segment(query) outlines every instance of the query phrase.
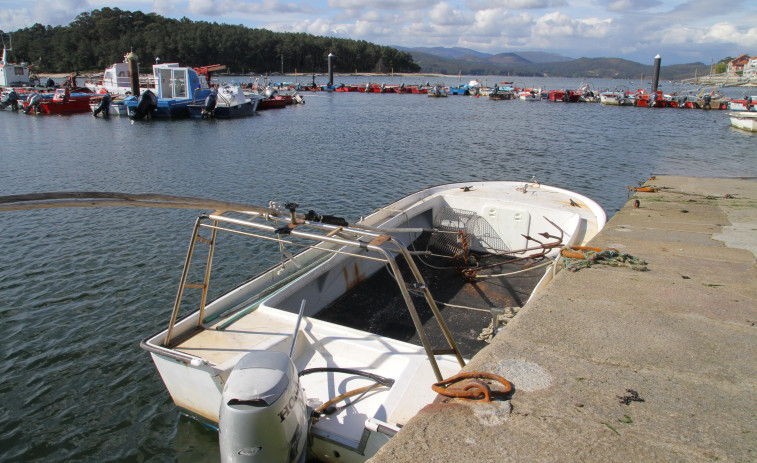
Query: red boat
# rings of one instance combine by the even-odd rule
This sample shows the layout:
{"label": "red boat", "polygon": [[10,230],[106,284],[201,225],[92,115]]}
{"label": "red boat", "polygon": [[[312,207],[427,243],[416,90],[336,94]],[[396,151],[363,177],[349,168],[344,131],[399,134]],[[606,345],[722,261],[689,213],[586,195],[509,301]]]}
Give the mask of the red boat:
{"label": "red boat", "polygon": [[553,102],[578,102],[581,96],[580,92],[569,90],[550,90],[548,93],[548,101]]}
{"label": "red boat", "polygon": [[671,107],[671,102],[664,97],[662,92],[658,90],[658,91],[647,93],[642,89],[636,94],[635,99],[635,105],[641,107],[653,107],[658,108],[667,107]]}
{"label": "red boat", "polygon": [[269,98],[265,98],[259,102],[257,109],[258,110],[272,109],[279,108],[284,108],[287,104],[291,104],[292,100],[291,96],[275,95]]}
{"label": "red boat", "polygon": [[88,112],[91,110],[89,105],[91,97],[95,94],[89,89],[84,87],[70,88],[66,87],[64,88],[58,88],[51,99],[43,99],[30,103],[33,97],[28,98],[24,103],[24,111],[27,113],[32,112],[35,114],[63,114]]}

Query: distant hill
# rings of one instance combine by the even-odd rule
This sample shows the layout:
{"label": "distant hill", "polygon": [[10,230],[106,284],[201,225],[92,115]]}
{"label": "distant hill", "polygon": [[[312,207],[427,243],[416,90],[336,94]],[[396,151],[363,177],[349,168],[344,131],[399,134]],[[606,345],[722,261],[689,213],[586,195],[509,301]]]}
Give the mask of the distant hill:
{"label": "distant hill", "polygon": [[[525,52],[494,54],[483,53],[464,48],[417,48],[395,47],[412,55],[413,59],[421,68],[421,72],[446,74],[493,75],[594,78],[638,79],[643,75],[651,78],[653,71],[653,64],[647,65],[619,58],[583,58],[575,59],[552,53],[538,52]],[[709,73],[709,67],[703,63],[692,63],[667,66],[662,66],[660,78],[664,80],[679,80]]]}
{"label": "distant hill", "polygon": [[416,52],[452,59],[459,59],[465,57],[475,57],[485,59],[492,54],[480,52],[470,49],[458,47],[447,48],[443,47],[417,47],[413,48],[394,46],[398,50],[410,52]]}
{"label": "distant hill", "polygon": [[529,61],[533,63],[544,63],[563,62],[572,61],[574,58],[567,57],[559,54],[543,52],[527,52],[517,52],[516,54]]}

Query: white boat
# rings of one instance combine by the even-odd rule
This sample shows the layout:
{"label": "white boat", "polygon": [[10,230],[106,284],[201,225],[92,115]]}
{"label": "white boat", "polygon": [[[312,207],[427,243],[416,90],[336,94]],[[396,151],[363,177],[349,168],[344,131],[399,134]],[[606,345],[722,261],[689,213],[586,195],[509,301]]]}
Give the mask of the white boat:
{"label": "white boat", "polygon": [[741,99],[733,99],[728,102],[728,109],[733,112],[742,111],[757,111],[757,95],[748,95]]}
{"label": "white boat", "polygon": [[617,88],[612,91],[608,91],[600,92],[599,97],[600,103],[606,105],[634,106],[634,95],[629,92],[628,89],[622,88]]}
{"label": "white boat", "polygon": [[[218,211],[197,219],[173,309],[166,328],[142,341],[142,347],[149,352],[173,400],[183,412],[219,429],[222,461],[290,462],[307,458],[325,461],[364,462],[436,395],[431,385],[457,373],[466,360],[455,336],[442,318],[455,309],[491,322],[508,302],[494,289],[505,289],[517,279],[504,270],[516,266],[516,275],[532,274],[533,281],[519,305],[551,279],[555,260],[564,245],[583,245],[603,227],[607,218],[600,205],[580,194],[532,182],[473,182],[435,186],[407,196],[355,223],[309,211],[304,217],[296,212],[297,204],[236,212]],[[212,259],[220,234],[230,234],[272,243],[281,255],[280,263],[206,305]],[[198,289],[199,309],[180,319],[185,290]],[[452,298],[460,295],[474,299],[461,309]],[[196,248],[202,248],[204,258],[191,265]],[[402,323],[406,325],[385,334],[382,329]],[[403,306],[381,318],[396,302]],[[299,254],[289,253],[292,247],[305,247]],[[199,283],[189,283],[189,274],[199,277]],[[371,284],[385,284],[377,291]]]}
{"label": "white boat", "polygon": [[9,47],[5,46],[5,35],[0,32],[3,36],[3,51],[0,60],[0,87],[29,87],[38,84],[39,80],[36,76],[30,75],[30,69],[28,63],[13,63],[9,62],[8,52],[13,50],[10,44],[10,35],[8,35],[9,41]]}
{"label": "white boat", "polygon": [[244,89],[239,85],[234,85],[227,83],[220,83],[214,90],[203,102],[193,103],[189,105],[190,117],[209,118],[228,118],[249,116],[253,114],[257,109],[259,102],[264,99],[264,95],[254,94],[245,94]]}
{"label": "white boat", "polygon": [[738,111],[736,112],[729,112],[730,121],[732,126],[746,131],[753,132],[757,132],[757,112],[753,111]]}
{"label": "white boat", "polygon": [[[132,88],[131,75],[129,67],[129,57],[137,58],[131,53],[126,53],[122,62],[113,64],[104,70],[102,79],[95,82],[85,81],[85,86],[91,89],[94,93],[101,94],[107,93],[116,98],[133,95]],[[155,78],[139,78],[139,88],[137,97],[146,90],[156,91]]]}
{"label": "white boat", "polygon": [[522,88],[518,93],[518,99],[526,101],[540,101],[542,98],[542,89],[536,88],[537,89],[527,88]]}

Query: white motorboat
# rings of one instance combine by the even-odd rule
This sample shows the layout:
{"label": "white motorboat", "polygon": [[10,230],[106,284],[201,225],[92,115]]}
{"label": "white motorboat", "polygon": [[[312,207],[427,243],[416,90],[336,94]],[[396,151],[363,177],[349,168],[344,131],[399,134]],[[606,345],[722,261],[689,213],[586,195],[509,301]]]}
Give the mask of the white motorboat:
{"label": "white motorboat", "polygon": [[634,95],[626,88],[616,88],[616,90],[600,92],[599,96],[600,104],[609,105],[634,106]]}
{"label": "white motorboat", "polygon": [[[311,211],[304,216],[296,212],[297,204],[233,212],[218,211],[197,218],[175,303],[166,328],[143,341],[176,405],[185,413],[219,429],[222,461],[300,462],[306,457],[323,461],[363,462],[372,456],[405,423],[437,395],[430,386],[458,372],[472,352],[460,347],[459,337],[444,321],[455,310],[463,311],[485,327],[508,305],[520,305],[551,279],[562,246],[584,244],[604,226],[607,217],[601,207],[586,196],[541,184],[503,181],[447,184],[422,190],[374,212],[357,223]],[[279,263],[212,302],[206,303],[213,256],[222,233],[273,243],[281,258]],[[199,309],[182,317],[182,302],[190,289],[198,290]],[[508,295],[507,290],[525,273],[533,277],[527,291]],[[302,252],[291,254],[294,247],[304,247]],[[462,305],[456,297],[471,298]],[[193,274],[199,282],[188,281]]]}
{"label": "white motorboat", "polygon": [[538,88],[522,88],[518,93],[518,99],[526,101],[540,101],[542,98],[542,89]]}
{"label": "white motorboat", "polygon": [[743,130],[751,132],[757,132],[757,112],[753,111],[739,111],[735,112],[729,112],[730,121],[732,126],[737,128]]}
{"label": "white motorboat", "polygon": [[1,32],[2,37],[3,47],[2,56],[0,59],[0,87],[29,87],[39,83],[38,78],[30,73],[30,66],[26,63],[13,63],[9,62],[8,52],[12,51],[12,45],[10,45],[10,35],[8,35],[9,45],[7,48],[5,45],[5,34]]}
{"label": "white motorboat", "polygon": [[228,118],[250,116],[256,111],[260,101],[264,99],[264,95],[254,94],[245,94],[244,89],[239,85],[234,85],[227,83],[220,83],[214,90],[202,103],[193,103],[189,105],[190,117],[209,118]]}

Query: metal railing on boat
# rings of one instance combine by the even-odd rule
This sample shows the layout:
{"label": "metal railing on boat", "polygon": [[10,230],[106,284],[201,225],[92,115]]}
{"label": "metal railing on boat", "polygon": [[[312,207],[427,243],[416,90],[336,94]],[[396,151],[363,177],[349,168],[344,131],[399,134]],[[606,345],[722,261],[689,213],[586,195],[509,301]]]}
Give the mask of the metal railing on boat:
{"label": "metal railing on boat", "polygon": [[[185,289],[201,289],[201,295],[197,329],[203,329],[204,318],[213,256],[219,231],[236,234],[292,246],[317,249],[327,254],[328,258],[316,261],[320,265],[335,255],[348,255],[353,258],[382,262],[388,265],[394,277],[435,375],[439,381],[443,380],[435,355],[454,355],[461,366],[466,364],[419,270],[406,246],[387,232],[405,232],[423,229],[386,229],[347,224],[343,225],[334,225],[317,221],[301,220],[291,208],[291,215],[236,211],[244,218],[230,217],[227,211],[218,211],[197,218],[187,253],[181,278],[164,343],[165,347],[170,348]],[[411,296],[410,290],[422,293],[448,344],[447,349],[433,349]],[[202,283],[188,283],[189,268],[198,242],[209,246]],[[395,255],[401,255],[407,264],[413,279],[408,285],[400,270]],[[211,229],[211,238],[205,238],[199,234],[202,229]],[[295,277],[303,276],[314,268],[309,266]],[[287,237],[297,238],[303,242],[297,242]],[[293,256],[288,260],[295,261]]]}

